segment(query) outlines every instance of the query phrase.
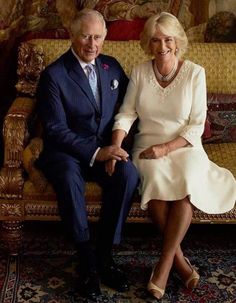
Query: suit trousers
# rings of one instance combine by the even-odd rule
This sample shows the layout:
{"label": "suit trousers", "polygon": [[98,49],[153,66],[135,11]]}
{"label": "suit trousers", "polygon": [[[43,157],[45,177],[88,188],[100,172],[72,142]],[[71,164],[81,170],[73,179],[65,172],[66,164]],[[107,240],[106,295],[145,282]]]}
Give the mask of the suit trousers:
{"label": "suit trousers", "polygon": [[90,234],[87,216],[85,196],[85,182],[89,180],[98,182],[103,188],[101,212],[99,221],[98,236],[97,240],[100,246],[109,251],[114,243],[118,244],[120,241],[122,228],[131,206],[132,198],[138,184],[138,174],[136,168],[130,160],[126,162],[122,161],[117,162],[114,174],[110,177],[105,171],[104,162],[95,162],[93,167],[83,166],[76,158],[66,155],[64,161],[47,163],[46,167],[42,167],[43,170],[53,187],[57,195],[58,204],[60,215],[67,228],[71,233],[76,243],[84,242],[90,240]]}

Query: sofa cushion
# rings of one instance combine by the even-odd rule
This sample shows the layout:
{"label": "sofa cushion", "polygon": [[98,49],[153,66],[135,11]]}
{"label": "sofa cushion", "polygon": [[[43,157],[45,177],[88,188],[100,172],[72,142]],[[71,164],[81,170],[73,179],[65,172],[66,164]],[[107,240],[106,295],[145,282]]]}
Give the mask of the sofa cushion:
{"label": "sofa cushion", "polygon": [[204,143],[236,142],[236,94],[222,94],[208,93],[207,99],[208,107],[208,120],[210,124],[210,136],[204,138]]}
{"label": "sofa cushion", "polygon": [[23,152],[23,164],[24,168],[28,175],[32,185],[33,185],[38,192],[44,192],[46,189],[48,183],[42,172],[34,166],[35,161],[37,160],[43,148],[43,142],[41,138],[38,137],[34,137],[26,147]]}
{"label": "sofa cushion", "polygon": [[219,12],[214,15],[208,20],[204,37],[206,42],[235,43],[236,41],[236,17],[234,13],[232,12],[226,11],[223,11]]}
{"label": "sofa cushion", "polygon": [[198,25],[197,25],[188,29],[186,32],[186,34],[190,43],[197,42],[203,43],[205,38],[204,37],[207,23],[203,23]]}
{"label": "sofa cushion", "polygon": [[138,40],[140,39],[140,35],[143,29],[146,19],[142,18],[138,18],[134,20],[118,20],[110,22],[108,22],[107,27],[108,32],[107,33],[106,39],[109,40],[116,40],[120,41],[131,40]]}

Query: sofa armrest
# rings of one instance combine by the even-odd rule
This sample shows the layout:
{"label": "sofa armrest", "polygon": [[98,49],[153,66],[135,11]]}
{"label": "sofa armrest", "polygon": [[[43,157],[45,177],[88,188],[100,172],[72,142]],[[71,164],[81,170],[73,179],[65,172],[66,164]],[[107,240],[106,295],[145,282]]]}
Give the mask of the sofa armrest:
{"label": "sofa armrest", "polygon": [[31,98],[21,97],[17,97],[14,101],[7,113],[4,119],[3,128],[4,156],[4,160],[3,167],[0,172],[0,196],[9,198],[10,197],[20,197],[22,190],[24,182],[23,163],[23,151],[29,139],[29,128],[28,130],[29,123],[33,116],[35,105],[35,100]]}
{"label": "sofa armrest", "polygon": [[30,98],[19,97],[14,100],[12,105],[8,111],[4,119],[3,128],[4,153],[4,167],[19,168],[22,166],[22,153],[25,146],[28,140],[29,136],[29,132],[28,128],[29,122],[32,117],[35,107],[35,100]]}
{"label": "sofa armrest", "polygon": [[3,167],[0,172],[0,198],[9,198],[13,199],[18,198],[22,198],[23,185],[24,183],[23,170],[20,168]]}

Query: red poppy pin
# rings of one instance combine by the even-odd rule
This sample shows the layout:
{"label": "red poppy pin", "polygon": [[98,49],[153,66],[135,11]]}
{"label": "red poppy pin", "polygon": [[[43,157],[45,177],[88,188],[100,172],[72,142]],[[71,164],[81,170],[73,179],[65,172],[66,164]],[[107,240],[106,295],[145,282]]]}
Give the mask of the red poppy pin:
{"label": "red poppy pin", "polygon": [[109,65],[108,65],[104,63],[103,65],[102,63],[102,67],[104,70],[108,70],[109,69]]}

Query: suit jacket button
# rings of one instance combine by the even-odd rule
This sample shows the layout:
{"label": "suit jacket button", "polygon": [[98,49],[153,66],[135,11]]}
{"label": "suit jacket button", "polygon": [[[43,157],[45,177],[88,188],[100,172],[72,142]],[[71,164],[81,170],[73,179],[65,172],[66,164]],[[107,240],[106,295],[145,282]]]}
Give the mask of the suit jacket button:
{"label": "suit jacket button", "polygon": [[101,120],[101,118],[97,116],[95,119],[98,124]]}

